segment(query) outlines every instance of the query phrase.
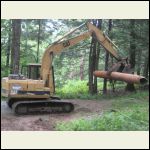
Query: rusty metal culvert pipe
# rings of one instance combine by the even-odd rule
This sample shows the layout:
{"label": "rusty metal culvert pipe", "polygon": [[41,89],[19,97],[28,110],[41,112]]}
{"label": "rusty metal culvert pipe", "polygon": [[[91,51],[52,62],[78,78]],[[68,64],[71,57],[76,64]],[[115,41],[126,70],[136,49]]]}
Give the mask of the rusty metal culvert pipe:
{"label": "rusty metal culvert pipe", "polygon": [[93,72],[94,76],[102,78],[110,79],[114,80],[123,81],[128,83],[143,84],[147,83],[147,79],[145,77],[133,74],[122,73],[118,72],[113,72],[109,75],[108,76],[107,71],[95,71]]}

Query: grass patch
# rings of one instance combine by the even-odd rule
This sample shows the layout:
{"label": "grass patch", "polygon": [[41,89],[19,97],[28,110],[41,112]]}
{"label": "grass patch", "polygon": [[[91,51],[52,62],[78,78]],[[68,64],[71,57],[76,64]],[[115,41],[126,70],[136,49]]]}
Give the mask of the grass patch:
{"label": "grass patch", "polygon": [[57,124],[56,129],[56,130],[67,131],[145,131],[149,130],[149,103],[148,101],[149,97],[149,93],[145,91],[135,93],[126,95],[121,97],[121,96],[116,99],[113,99],[113,105],[110,111],[105,112],[100,116],[95,115],[94,117],[88,118],[82,118],[70,121],[71,122],[62,122]]}
{"label": "grass patch", "polygon": [[[98,94],[94,95],[89,94],[88,86],[87,85],[87,81],[75,80],[68,80],[67,84],[66,84],[62,87],[57,87],[56,90],[56,95],[57,95],[63,99],[100,99],[98,98],[103,97],[102,91],[103,87],[103,82],[98,82],[98,91],[101,91]],[[116,83],[116,88],[121,88],[126,85],[120,82],[119,81],[117,85]],[[109,83],[108,85],[108,89],[111,89],[111,87]],[[110,95],[108,96],[108,98],[112,96]]]}
{"label": "grass patch", "polygon": [[83,96],[83,99],[86,94],[87,96],[88,91],[87,82],[85,81],[81,81],[77,80],[79,81],[74,80],[72,81],[68,80],[67,84],[66,84],[62,87],[56,88],[56,94],[60,96],[61,98],[66,99],[70,99],[79,98]]}

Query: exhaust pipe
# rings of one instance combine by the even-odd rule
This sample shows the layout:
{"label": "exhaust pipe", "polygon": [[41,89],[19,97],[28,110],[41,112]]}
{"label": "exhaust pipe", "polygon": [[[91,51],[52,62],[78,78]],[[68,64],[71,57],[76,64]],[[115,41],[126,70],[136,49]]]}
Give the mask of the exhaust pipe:
{"label": "exhaust pipe", "polygon": [[113,72],[109,75],[108,76],[107,71],[95,71],[93,72],[94,76],[102,78],[110,79],[115,80],[122,81],[133,84],[133,83],[138,84],[144,84],[148,82],[146,81],[148,81],[145,77],[133,74],[122,73],[118,72]]}

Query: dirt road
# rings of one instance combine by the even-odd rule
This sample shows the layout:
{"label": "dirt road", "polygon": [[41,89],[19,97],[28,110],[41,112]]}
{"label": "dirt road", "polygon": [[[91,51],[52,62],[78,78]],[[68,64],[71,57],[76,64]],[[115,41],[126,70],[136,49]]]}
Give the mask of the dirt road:
{"label": "dirt road", "polygon": [[69,121],[73,119],[82,117],[89,116],[93,114],[100,114],[105,110],[110,108],[112,103],[111,102],[110,100],[105,100],[101,101],[95,100],[68,100],[70,101],[74,104],[75,108],[76,109],[72,112],[67,114],[66,113],[60,114],[55,114],[41,115],[37,115],[19,116],[15,116],[12,111],[12,110],[8,108],[5,101],[2,101],[1,104],[1,131],[44,131],[53,131],[57,129],[55,129],[56,123],[63,121]]}

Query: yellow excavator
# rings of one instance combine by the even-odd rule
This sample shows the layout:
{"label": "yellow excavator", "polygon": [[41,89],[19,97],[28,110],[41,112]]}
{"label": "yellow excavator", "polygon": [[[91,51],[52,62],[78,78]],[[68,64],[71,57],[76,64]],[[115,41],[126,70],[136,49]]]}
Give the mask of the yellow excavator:
{"label": "yellow excavator", "polygon": [[[55,90],[54,75],[52,63],[53,61],[53,55],[61,53],[64,49],[68,48],[75,45],[81,41],[82,41],[94,35],[97,40],[104,48],[107,51],[119,62],[122,62],[126,59],[123,59],[118,55],[117,50],[117,46],[99,29],[91,23],[90,22],[86,22],[64,36],[55,42],[46,49],[43,56],[41,64],[28,64],[28,65],[23,67],[21,70],[25,70],[26,66],[27,73],[27,77],[21,74],[11,74],[7,77],[2,78],[2,94],[3,96],[8,98],[7,103],[9,107],[13,109],[14,113],[20,115],[32,114],[43,113],[48,113],[55,112],[59,113],[63,112],[66,113],[70,112],[74,110],[74,106],[72,103],[61,100],[57,97],[54,96]],[[77,30],[81,29],[81,28],[86,25],[88,30],[85,32],[77,36],[70,39],[66,39],[66,38]]]}

